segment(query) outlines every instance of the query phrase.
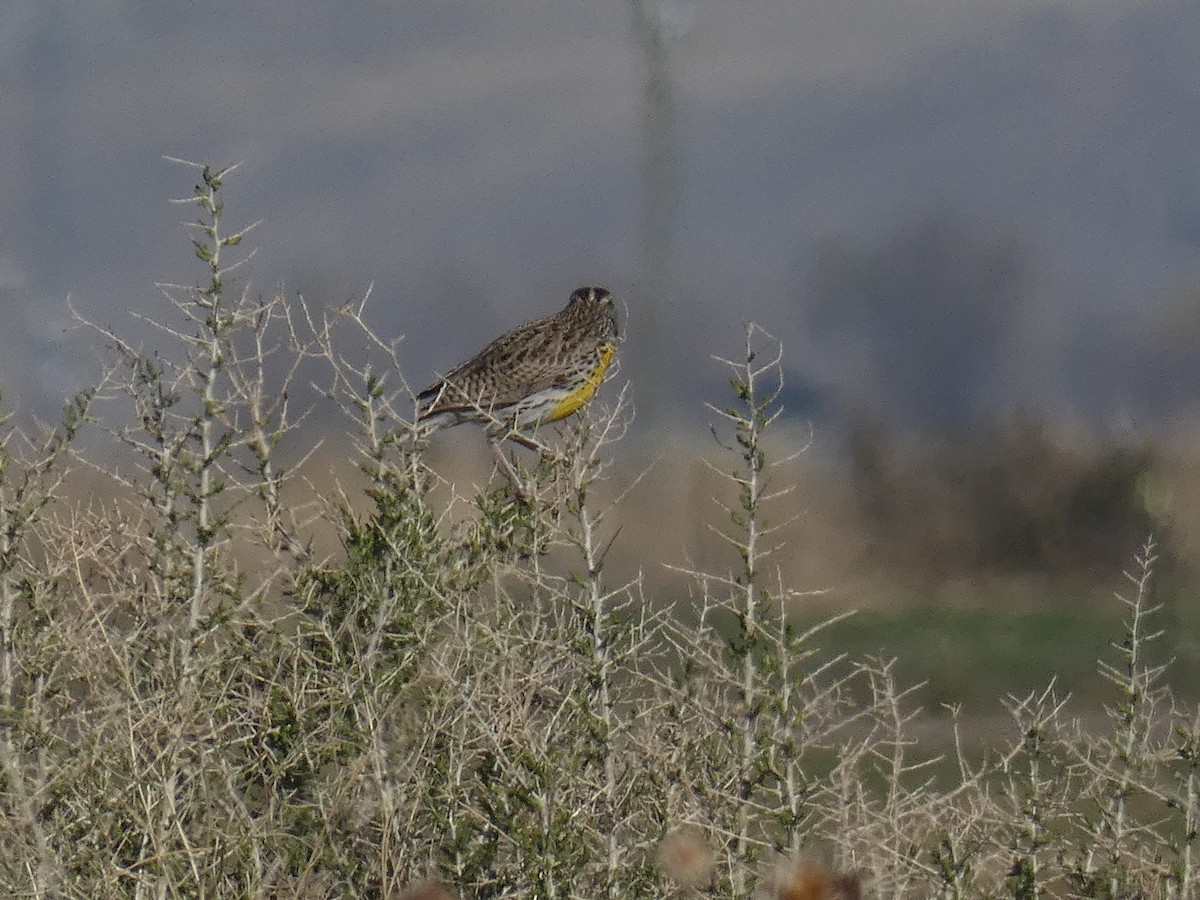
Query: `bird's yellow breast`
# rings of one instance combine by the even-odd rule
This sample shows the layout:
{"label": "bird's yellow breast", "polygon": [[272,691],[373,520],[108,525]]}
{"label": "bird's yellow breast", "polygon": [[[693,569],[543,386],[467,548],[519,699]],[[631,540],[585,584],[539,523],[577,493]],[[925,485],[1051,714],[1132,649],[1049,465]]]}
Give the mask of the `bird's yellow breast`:
{"label": "bird's yellow breast", "polygon": [[616,353],[615,344],[607,343],[600,348],[598,355],[598,364],[579,386],[556,404],[545,417],[545,421],[551,422],[560,420],[576,412],[595,395]]}

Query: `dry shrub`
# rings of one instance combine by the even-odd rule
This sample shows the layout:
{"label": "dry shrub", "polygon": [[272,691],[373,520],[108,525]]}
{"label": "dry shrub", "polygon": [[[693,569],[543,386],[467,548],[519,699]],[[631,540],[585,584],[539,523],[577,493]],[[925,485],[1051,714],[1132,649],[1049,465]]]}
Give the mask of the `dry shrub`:
{"label": "dry shrub", "polygon": [[[116,358],[98,387],[70,405],[63,424],[28,437],[7,423],[0,462],[0,887],[7,897],[195,896],[396,897],[411,889],[485,897],[665,897],[678,892],[745,899],[770,890],[769,863],[826,844],[831,868],[800,862],[775,887],[778,897],[854,896],[857,875],[875,896],[1188,896],[1196,890],[1195,847],[1200,819],[1200,720],[1175,706],[1161,670],[1145,664],[1144,649],[1157,635],[1148,590],[1155,548],[1147,547],[1131,580],[1126,633],[1102,671],[1114,694],[1107,728],[1086,732],[1051,690],[1009,700],[1012,730],[982,758],[923,748],[912,734],[919,709],[889,660],[851,660],[823,647],[825,623],[800,631],[794,609],[808,600],[775,566],[792,490],[765,440],[780,416],[782,356],[776,341],[754,326],[728,369],[734,397],[713,408],[720,454],[708,461],[727,481],[715,527],[724,550],[674,566],[692,593],[674,602],[645,595],[643,579],[613,580],[606,564],[633,482],[614,485],[608,462],[632,415],[627,390],[560,431],[542,434],[557,449],[526,472],[532,495],[522,503],[503,482],[464,493],[433,470],[411,425],[411,403],[396,347],[369,330],[366,300],[323,313],[300,300],[232,293],[229,254],[245,233],[223,228],[222,173],[198,167],[200,285],[165,291],[175,319],[159,323],[169,346],[145,352],[104,331]],[[346,424],[363,491],[305,481],[303,436],[297,372],[305,369]],[[88,505],[54,502],[71,465],[103,469],[125,489],[124,499]],[[84,425],[111,438],[124,453],[92,459],[71,450]],[[309,540],[315,527],[338,535],[339,552],[320,557]]]}

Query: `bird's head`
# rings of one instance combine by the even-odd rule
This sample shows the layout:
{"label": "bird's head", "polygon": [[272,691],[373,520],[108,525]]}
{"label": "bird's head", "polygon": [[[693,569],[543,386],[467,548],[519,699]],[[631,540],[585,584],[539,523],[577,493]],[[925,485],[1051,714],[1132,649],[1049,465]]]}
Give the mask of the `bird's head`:
{"label": "bird's head", "polygon": [[618,325],[617,310],[611,292],[605,288],[597,286],[585,286],[577,289],[572,293],[567,308],[569,312],[588,315],[603,315],[609,320],[614,335],[618,334]]}

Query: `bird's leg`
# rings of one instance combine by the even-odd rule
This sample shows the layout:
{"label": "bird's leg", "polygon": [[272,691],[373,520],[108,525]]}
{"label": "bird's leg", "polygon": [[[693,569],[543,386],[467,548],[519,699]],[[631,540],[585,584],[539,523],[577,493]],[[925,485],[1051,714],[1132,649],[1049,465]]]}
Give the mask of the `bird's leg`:
{"label": "bird's leg", "polygon": [[523,501],[528,502],[529,495],[525,485],[510,461],[505,455],[501,446],[502,438],[489,436],[488,442],[501,472],[505,476],[517,497]]}
{"label": "bird's leg", "polygon": [[516,431],[508,431],[503,437],[531,450],[544,451],[546,448],[538,442]]}
{"label": "bird's leg", "polygon": [[556,451],[551,447],[512,428],[503,435],[503,439],[510,440],[525,448],[538,452],[540,462],[552,461],[557,458]]}

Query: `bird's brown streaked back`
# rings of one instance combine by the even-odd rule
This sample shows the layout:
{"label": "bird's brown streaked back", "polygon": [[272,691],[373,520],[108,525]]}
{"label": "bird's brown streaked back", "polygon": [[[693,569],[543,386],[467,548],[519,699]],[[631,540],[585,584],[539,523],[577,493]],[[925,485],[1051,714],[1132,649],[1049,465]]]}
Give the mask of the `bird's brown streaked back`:
{"label": "bird's brown streaked back", "polygon": [[617,333],[615,310],[611,293],[602,287],[582,287],[573,292],[566,306],[559,313],[522,325],[495,340],[473,357],[442,376],[418,395],[418,421],[430,429],[458,424],[465,421],[502,422],[519,429],[564,417],[579,408],[593,395],[615,353]]}

